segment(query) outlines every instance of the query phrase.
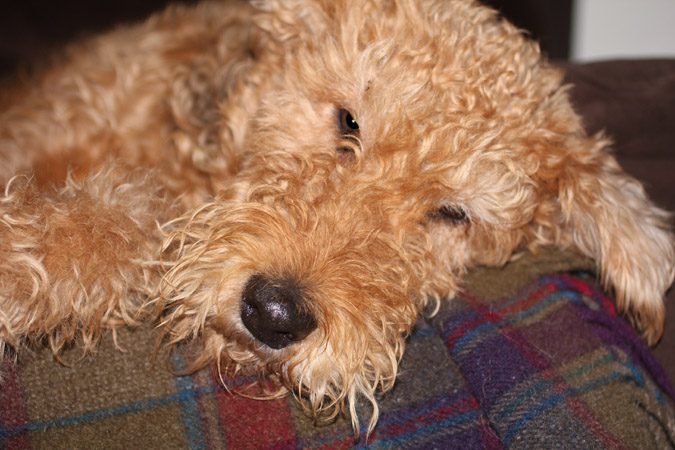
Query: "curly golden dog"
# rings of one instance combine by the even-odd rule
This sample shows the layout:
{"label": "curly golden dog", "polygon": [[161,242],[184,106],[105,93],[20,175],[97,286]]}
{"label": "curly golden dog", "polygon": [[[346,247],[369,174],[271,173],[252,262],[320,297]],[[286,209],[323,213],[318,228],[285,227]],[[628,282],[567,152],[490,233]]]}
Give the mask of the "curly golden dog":
{"label": "curly golden dog", "polygon": [[520,253],[551,246],[573,249],[594,259],[604,282],[650,344],[662,335],[664,315],[663,294],[673,281],[675,256],[668,215],[648,201],[639,182],[624,173],[608,150],[610,143],[603,135],[588,136],[571,105],[560,72],[542,58],[538,46],[493,11],[470,0],[257,0],[208,2],[195,7],[173,7],[138,26],[125,27],[67,48],[46,68],[4,90],[0,102],[0,350],[6,353],[46,341],[56,353],[76,340],[90,351],[103,333],[155,319],[169,345],[191,341],[192,369],[214,362],[225,373],[253,373],[274,378],[282,388],[302,398],[313,412],[327,418],[349,410],[357,428],[356,400],[363,397],[374,406],[370,429],[377,421],[376,391],[392,388],[408,334],[422,310],[433,310],[458,291],[467,267],[503,265]]}

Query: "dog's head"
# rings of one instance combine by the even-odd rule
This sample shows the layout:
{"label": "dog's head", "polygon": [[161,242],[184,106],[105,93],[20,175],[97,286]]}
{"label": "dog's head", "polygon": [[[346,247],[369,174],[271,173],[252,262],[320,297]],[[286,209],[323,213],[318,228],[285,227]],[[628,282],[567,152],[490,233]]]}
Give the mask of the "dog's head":
{"label": "dog's head", "polygon": [[374,392],[392,386],[406,338],[420,312],[455,294],[467,266],[505,264],[518,250],[548,245],[571,246],[596,259],[603,277],[615,288],[621,306],[634,312],[650,341],[660,335],[663,317],[661,295],[673,278],[673,248],[664,213],[648,203],[638,182],[626,176],[605,151],[606,139],[586,136],[561,84],[561,74],[541,59],[538,48],[492,11],[471,1],[422,0],[256,1],[256,56],[248,79],[240,85],[237,121],[223,121],[223,147],[238,168],[214,201],[187,215],[167,243],[167,251],[175,260],[160,289],[168,305],[166,326],[174,342],[198,336],[204,345],[198,362],[217,360],[223,368],[276,375],[289,389],[308,399],[313,410],[334,413],[349,406],[356,427],[355,400],[362,395],[375,405]]}

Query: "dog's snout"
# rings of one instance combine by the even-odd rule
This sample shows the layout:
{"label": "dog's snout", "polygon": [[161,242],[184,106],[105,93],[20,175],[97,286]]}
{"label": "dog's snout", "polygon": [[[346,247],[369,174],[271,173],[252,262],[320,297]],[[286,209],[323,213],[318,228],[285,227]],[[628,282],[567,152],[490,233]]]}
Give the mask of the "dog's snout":
{"label": "dog's snout", "polygon": [[274,349],[281,349],[295,342],[301,341],[316,328],[316,321],[311,312],[307,310],[302,289],[291,279],[271,279],[257,273],[249,279],[243,291],[241,302],[241,318],[245,326],[256,339]]}

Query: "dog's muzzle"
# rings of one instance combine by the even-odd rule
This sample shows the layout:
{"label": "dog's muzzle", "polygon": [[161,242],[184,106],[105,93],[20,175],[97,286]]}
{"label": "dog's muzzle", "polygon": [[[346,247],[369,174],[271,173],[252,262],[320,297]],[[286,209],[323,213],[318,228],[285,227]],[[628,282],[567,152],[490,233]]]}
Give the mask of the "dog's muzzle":
{"label": "dog's muzzle", "polygon": [[255,274],[249,279],[243,291],[241,302],[241,318],[243,323],[252,335],[261,342],[274,349],[280,349],[302,340],[316,328],[316,319],[306,307],[303,292],[296,282],[287,278],[277,279],[272,279],[260,274]]}

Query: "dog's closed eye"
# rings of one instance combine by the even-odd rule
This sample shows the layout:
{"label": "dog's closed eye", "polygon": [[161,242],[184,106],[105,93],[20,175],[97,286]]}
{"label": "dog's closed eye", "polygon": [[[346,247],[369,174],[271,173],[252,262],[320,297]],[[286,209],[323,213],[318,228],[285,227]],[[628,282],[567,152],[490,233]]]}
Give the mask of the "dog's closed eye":
{"label": "dog's closed eye", "polygon": [[360,130],[359,125],[351,112],[343,108],[337,109],[337,128],[339,135],[339,142],[337,148],[338,155],[342,163],[349,163],[355,160],[357,151],[360,147]]}
{"label": "dog's closed eye", "polygon": [[436,209],[427,212],[427,217],[429,220],[443,222],[455,225],[467,223],[470,221],[468,214],[463,208],[455,205],[444,205]]}

